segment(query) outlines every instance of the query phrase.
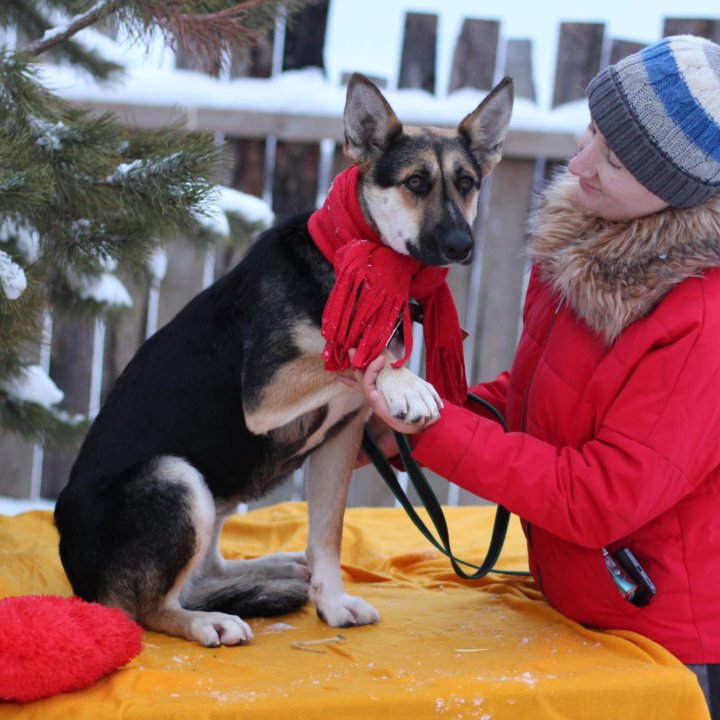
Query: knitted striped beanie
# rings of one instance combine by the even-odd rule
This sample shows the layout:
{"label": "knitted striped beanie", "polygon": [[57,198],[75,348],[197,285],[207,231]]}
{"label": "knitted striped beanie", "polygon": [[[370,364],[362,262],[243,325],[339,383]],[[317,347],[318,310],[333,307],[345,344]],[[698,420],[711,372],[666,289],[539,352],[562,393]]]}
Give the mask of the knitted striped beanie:
{"label": "knitted striped beanie", "polygon": [[720,191],[720,46],[699,37],[683,35],[667,38],[604,69],[589,84],[587,92],[590,114],[609,146],[626,168],[642,185],[673,207],[691,207]]}

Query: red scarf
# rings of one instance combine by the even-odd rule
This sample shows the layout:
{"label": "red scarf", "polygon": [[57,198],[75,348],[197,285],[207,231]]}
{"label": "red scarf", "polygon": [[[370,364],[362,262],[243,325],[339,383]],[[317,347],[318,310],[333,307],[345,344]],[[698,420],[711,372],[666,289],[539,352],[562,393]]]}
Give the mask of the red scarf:
{"label": "red scarf", "polygon": [[401,317],[406,354],[403,358],[393,363],[394,368],[403,365],[412,353],[412,329],[409,305],[411,296],[422,305],[426,350],[426,376],[441,396],[455,403],[465,403],[467,390],[462,343],[463,339],[453,298],[446,282],[447,268],[428,266],[409,256],[401,255],[382,243],[380,236],[368,225],[362,213],[358,198],[359,170],[354,165],[335,178],[323,207],[311,215],[308,226],[312,238],[327,260],[334,265],[336,280],[324,309],[321,331],[327,342],[322,356],[327,370],[342,371],[350,367],[348,349],[357,348],[352,368],[362,370],[385,349]]}

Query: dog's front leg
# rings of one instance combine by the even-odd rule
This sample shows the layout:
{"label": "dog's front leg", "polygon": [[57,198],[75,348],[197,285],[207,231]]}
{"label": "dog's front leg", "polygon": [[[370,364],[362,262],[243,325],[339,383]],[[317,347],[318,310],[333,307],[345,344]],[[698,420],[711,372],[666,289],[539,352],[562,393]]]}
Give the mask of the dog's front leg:
{"label": "dog's front leg", "polygon": [[318,615],[331,626],[336,627],[370,624],[379,621],[379,614],[373,607],[360,598],[351,596],[345,593],[341,576],[340,559],[343,519],[352,470],[359,448],[366,414],[361,412],[335,437],[313,452],[309,460],[307,490],[309,521],[309,532],[307,556],[311,574],[310,595],[316,606]]}

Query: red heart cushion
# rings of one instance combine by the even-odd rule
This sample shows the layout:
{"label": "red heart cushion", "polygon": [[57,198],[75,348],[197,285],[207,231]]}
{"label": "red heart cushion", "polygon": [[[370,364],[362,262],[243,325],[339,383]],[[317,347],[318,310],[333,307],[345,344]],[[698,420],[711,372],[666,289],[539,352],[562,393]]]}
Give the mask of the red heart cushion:
{"label": "red heart cushion", "polygon": [[84,601],[76,597],[38,596],[8,597],[0,602],[0,700],[30,701],[58,693],[81,689],[127,663],[142,650],[141,628],[127,617],[123,611]]}

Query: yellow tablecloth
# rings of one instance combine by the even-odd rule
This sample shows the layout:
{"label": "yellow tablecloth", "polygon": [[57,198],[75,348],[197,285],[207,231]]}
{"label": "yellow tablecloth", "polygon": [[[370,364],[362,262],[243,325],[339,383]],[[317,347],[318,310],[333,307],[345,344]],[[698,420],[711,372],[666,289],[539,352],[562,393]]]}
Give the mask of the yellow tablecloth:
{"label": "yellow tablecloth", "polygon": [[[362,595],[382,613],[379,625],[339,630],[345,642],[294,649],[291,643],[331,638],[339,633],[320,622],[311,606],[281,618],[250,620],[256,640],[246,647],[208,649],[185,641],[146,631],[143,653],[127,666],[81,692],[60,695],[30,704],[0,703],[0,717],[45,720],[157,719],[197,720],[234,718],[388,720],[433,718],[495,720],[634,720],[707,720],[708,714],[695,676],[661,647],[633,633],[589,630],[551,610],[529,579],[493,575],[481,581],[461,581],[453,574],[446,559],[431,548],[400,509],[360,508],[347,511],[342,561],[349,593]],[[71,594],[59,561],[56,535],[49,512],[33,512],[14,517],[0,516],[0,597],[28,594]],[[228,557],[248,557],[269,552],[304,549],[307,533],[305,505],[286,503],[232,517],[223,532],[222,547]],[[447,508],[455,552],[465,559],[480,559],[488,541],[494,512],[490,507]],[[498,568],[522,569],[526,561],[520,525],[513,524]]]}

